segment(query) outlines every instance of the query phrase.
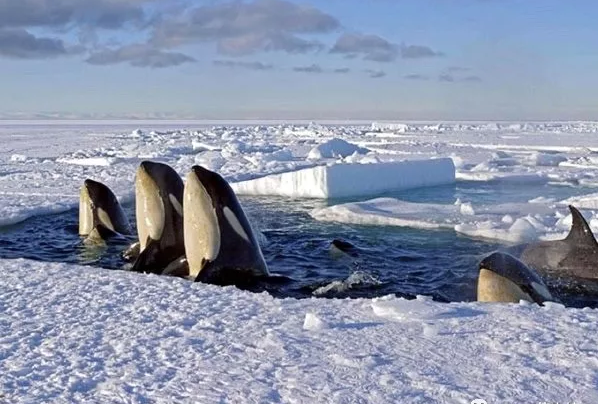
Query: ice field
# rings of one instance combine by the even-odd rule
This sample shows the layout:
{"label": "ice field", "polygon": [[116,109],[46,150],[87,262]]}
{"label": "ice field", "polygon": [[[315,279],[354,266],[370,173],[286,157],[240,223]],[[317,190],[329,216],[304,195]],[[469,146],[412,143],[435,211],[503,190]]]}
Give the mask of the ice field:
{"label": "ice field", "polygon": [[[468,403],[477,398],[490,403],[598,403],[598,315],[595,309],[522,304],[439,303],[424,295],[410,301],[393,296],[356,299],[294,299],[188,282],[183,280],[64,263],[3,258],[0,265],[0,403],[203,403],[207,402],[356,403]],[[567,204],[579,206],[593,229],[598,232],[598,124],[589,122],[515,123],[313,123],[233,122],[0,122],[0,231],[9,235],[16,224],[77,208],[79,187],[87,177],[104,182],[127,204],[133,200],[134,169],[145,158],[170,164],[183,176],[196,163],[222,174],[239,194],[260,199],[270,195],[306,207],[314,225],[377,229],[377,237],[415,230],[430,240],[449,234],[464,243],[488,242],[506,246],[527,241],[564,238],[571,224]]]}

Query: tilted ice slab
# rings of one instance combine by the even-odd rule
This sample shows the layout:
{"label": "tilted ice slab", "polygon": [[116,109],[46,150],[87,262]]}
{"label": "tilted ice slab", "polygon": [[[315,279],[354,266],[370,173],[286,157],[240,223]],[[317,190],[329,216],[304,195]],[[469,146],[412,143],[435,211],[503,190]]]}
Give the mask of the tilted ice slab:
{"label": "tilted ice slab", "polygon": [[[450,229],[467,236],[488,239],[504,243],[518,243],[544,239],[556,239],[565,237],[571,225],[571,216],[563,203],[556,204],[548,200],[534,200],[527,203],[508,203],[493,205],[476,205],[458,202],[454,204],[414,203],[392,198],[377,198],[368,201],[343,204],[312,210],[311,214],[316,220],[371,225],[397,226],[424,229]],[[593,230],[598,231],[598,221],[594,216],[586,215]]]}
{"label": "tilted ice slab", "polygon": [[440,158],[436,159],[402,161],[372,164],[336,164],[328,166],[319,166],[301,170],[268,176],[252,180],[231,184],[236,193],[243,195],[275,195],[293,197],[322,198],[339,198],[372,195],[390,191],[403,190],[412,188],[450,184],[455,182],[455,167],[451,158]]}
{"label": "tilted ice slab", "polygon": [[552,303],[543,307],[526,304],[437,303],[423,297],[410,301],[392,297],[373,299],[276,299],[271,296],[164,277],[54,263],[19,260],[0,260],[0,306],[5,314],[0,320],[0,401],[8,403],[308,403],[366,403],[463,404],[482,397],[489,403],[598,402],[595,377],[597,373],[598,312],[594,310],[567,309]]}

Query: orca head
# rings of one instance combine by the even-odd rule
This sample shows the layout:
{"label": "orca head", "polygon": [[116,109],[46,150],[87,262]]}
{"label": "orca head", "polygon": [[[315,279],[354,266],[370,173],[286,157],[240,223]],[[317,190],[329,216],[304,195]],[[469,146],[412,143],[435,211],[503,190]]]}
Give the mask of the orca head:
{"label": "orca head", "polygon": [[89,235],[96,228],[100,226],[112,232],[122,234],[130,234],[131,230],[129,222],[118,200],[110,188],[100,182],[89,179],[86,179],[80,191],[79,212],[79,235]]}
{"label": "orca head", "polygon": [[166,164],[148,161],[143,161],[137,169],[135,183],[136,207],[136,220],[141,252],[146,246],[148,239],[161,240],[166,226],[176,221],[180,222],[182,227],[182,208],[181,204],[183,191],[183,183],[176,171]]}
{"label": "orca head", "polygon": [[544,282],[535,271],[516,258],[509,254],[500,252],[495,252],[484,258],[479,265],[479,272],[477,290],[477,300],[484,302],[508,302],[517,303],[521,300],[524,300],[541,304],[545,301],[555,301]]}
{"label": "orca head", "polygon": [[[185,247],[191,275],[198,274],[203,270],[201,277],[196,279],[206,281],[219,277],[229,271],[231,279],[239,279],[243,277],[253,278],[257,276],[268,276],[269,274],[260,246],[244,211],[234,192],[226,180],[216,173],[199,166],[194,166],[187,177],[184,198],[184,231]],[[211,263],[210,270],[204,271],[205,267]],[[227,254],[220,256],[221,251]]]}

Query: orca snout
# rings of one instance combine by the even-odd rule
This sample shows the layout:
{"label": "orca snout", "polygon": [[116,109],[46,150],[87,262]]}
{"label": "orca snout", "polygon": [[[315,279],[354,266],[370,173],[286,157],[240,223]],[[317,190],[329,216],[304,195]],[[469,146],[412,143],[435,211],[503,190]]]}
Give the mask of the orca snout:
{"label": "orca snout", "polygon": [[105,198],[112,197],[112,192],[107,186],[100,182],[90,179],[86,179],[83,186],[88,196],[91,203],[97,203],[98,200]]}
{"label": "orca snout", "polygon": [[511,255],[507,253],[499,252],[494,252],[481,260],[478,266],[479,270],[485,269],[497,273],[503,273],[505,268],[512,266],[522,265],[517,259]]}

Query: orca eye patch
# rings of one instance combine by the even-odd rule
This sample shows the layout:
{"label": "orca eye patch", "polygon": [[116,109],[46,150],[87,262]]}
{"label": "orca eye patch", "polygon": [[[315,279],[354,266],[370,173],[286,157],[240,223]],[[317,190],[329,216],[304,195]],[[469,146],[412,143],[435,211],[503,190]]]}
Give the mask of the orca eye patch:
{"label": "orca eye patch", "polygon": [[250,242],[250,239],[237,217],[231,209],[226,206],[223,209],[223,213],[228,222],[233,229],[240,237],[249,242]]}

